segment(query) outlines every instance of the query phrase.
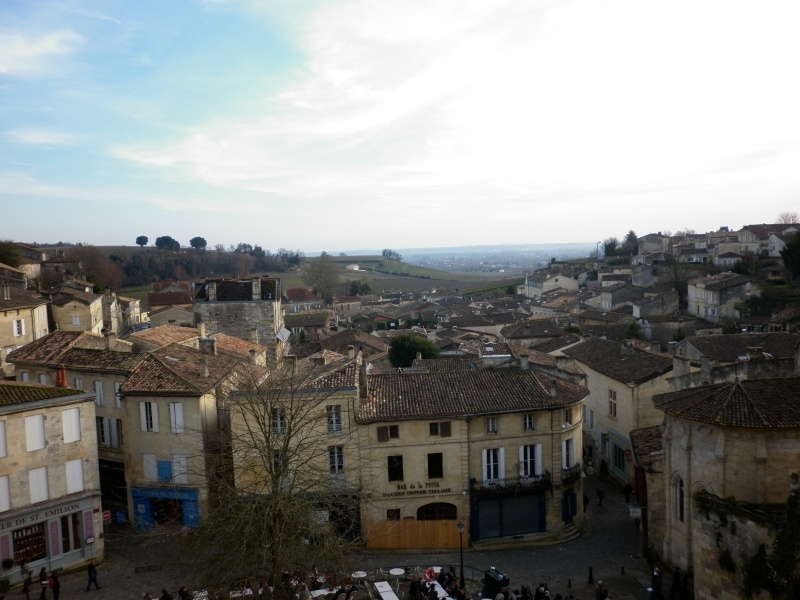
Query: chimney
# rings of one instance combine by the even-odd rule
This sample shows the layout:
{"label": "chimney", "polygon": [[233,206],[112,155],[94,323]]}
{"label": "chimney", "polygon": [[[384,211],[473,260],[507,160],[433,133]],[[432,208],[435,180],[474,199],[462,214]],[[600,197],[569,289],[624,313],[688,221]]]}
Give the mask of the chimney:
{"label": "chimney", "polygon": [[677,356],[673,356],[673,376],[675,378],[684,376],[688,373],[688,369],[689,361]]}
{"label": "chimney", "polygon": [[710,359],[706,357],[701,357],[701,377],[703,381],[710,382],[711,378],[712,364]]}
{"label": "chimney", "polygon": [[347,350],[347,356],[349,360],[351,360],[355,358],[355,349],[353,345],[348,345]]}
{"label": "chimney", "polygon": [[217,348],[216,344],[217,340],[214,338],[200,338],[199,341],[199,349],[203,354],[217,356]]}
{"label": "chimney", "polygon": [[359,370],[359,397],[363,400],[367,398],[367,364],[368,363],[364,362]]}
{"label": "chimney", "polygon": [[529,356],[526,354],[522,354],[519,356],[520,368],[522,370],[528,371],[529,367]]}
{"label": "chimney", "polygon": [[326,358],[324,354],[320,355],[322,356],[314,356],[312,360],[313,360],[313,364],[316,366],[324,366],[326,363]]}
{"label": "chimney", "polygon": [[106,329],[102,329],[101,332],[104,337],[104,350],[111,350],[112,342],[111,344],[111,339],[116,337],[113,332]]}
{"label": "chimney", "polygon": [[567,356],[563,355],[557,355],[555,356],[556,362],[556,368],[559,370],[566,370],[566,368],[568,360]]}
{"label": "chimney", "polygon": [[749,346],[746,348],[747,356],[748,360],[756,360],[762,358],[763,346]]}
{"label": "chimney", "polygon": [[557,398],[557,393],[556,380],[551,378],[550,383],[550,387],[549,392],[550,396],[553,400]]}
{"label": "chimney", "polygon": [[261,300],[261,281],[260,277],[253,277],[251,281],[252,283],[252,300]]}
{"label": "chimney", "polygon": [[250,349],[249,352],[249,364],[254,365],[258,364],[257,363],[257,353],[255,349]]}
{"label": "chimney", "polygon": [[418,351],[416,354],[416,360],[422,360],[422,355],[421,351]]}
{"label": "chimney", "polygon": [[209,377],[209,372],[208,361],[206,357],[203,357],[201,362],[202,370],[202,375],[205,379]]}
{"label": "chimney", "polygon": [[197,324],[198,333],[198,337],[201,338],[206,338],[207,336],[207,327],[204,321]]}
{"label": "chimney", "polygon": [[207,301],[217,301],[217,285],[215,281],[208,282],[207,297]]}
{"label": "chimney", "polygon": [[250,340],[253,344],[260,345],[259,342],[259,332],[257,328],[253,327],[250,331]]}

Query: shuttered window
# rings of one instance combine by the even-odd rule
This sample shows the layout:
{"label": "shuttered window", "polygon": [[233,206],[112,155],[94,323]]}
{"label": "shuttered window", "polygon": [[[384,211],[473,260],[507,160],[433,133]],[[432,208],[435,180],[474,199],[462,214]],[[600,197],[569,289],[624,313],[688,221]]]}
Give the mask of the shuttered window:
{"label": "shuttered window", "polygon": [[83,459],[74,459],[66,462],[66,471],[67,493],[69,494],[83,491],[85,489],[84,484],[84,478]]}
{"label": "shuttered window", "polygon": [[26,445],[27,451],[33,451],[41,449],[45,447],[44,422],[44,415],[40,415],[25,416],[26,438]]}
{"label": "shuttered window", "polygon": [[62,419],[64,443],[69,443],[76,442],[81,440],[80,420],[80,408],[78,407],[67,409],[62,411]]}

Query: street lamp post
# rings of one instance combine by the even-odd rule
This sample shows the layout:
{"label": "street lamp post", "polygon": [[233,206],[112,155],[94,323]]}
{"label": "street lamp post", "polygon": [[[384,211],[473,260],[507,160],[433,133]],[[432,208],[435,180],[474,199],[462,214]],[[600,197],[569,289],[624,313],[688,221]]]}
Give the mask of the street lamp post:
{"label": "street lamp post", "polygon": [[457,524],[457,529],[459,534],[460,550],[460,586],[463,591],[465,588],[464,572],[463,553],[463,534],[465,526],[463,520],[459,520]]}

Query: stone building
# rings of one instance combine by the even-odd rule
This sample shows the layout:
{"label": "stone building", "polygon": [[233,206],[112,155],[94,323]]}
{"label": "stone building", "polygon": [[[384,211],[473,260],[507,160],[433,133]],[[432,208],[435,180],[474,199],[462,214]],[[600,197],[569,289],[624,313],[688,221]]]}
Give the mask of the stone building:
{"label": "stone building", "polygon": [[580,533],[584,526],[581,471],[582,442],[580,402],[586,395],[586,388],[530,369],[526,355],[515,365],[504,368],[482,368],[468,360],[450,359],[426,361],[437,368],[416,367],[402,370],[367,370],[360,390],[361,402],[358,418],[363,470],[362,528],[369,547],[458,547],[456,528],[446,524],[439,537],[431,535],[414,536],[414,532],[434,520],[453,524],[463,518],[472,541],[485,543],[512,538],[542,544],[557,543]]}
{"label": "stone building", "polygon": [[88,331],[99,334],[103,328],[103,296],[64,285],[50,294],[51,301],[49,306],[51,313],[51,319],[54,329],[69,331]]}
{"label": "stone building", "polygon": [[[664,414],[662,467],[647,474],[648,498],[664,504],[663,523],[653,527],[663,533],[663,537],[649,536],[649,546],[666,562],[694,572],[695,598],[732,599],[743,597],[743,560],[755,555],[761,543],[770,546],[777,530],[776,525],[793,485],[797,486],[798,463],[800,459],[800,378],[764,379],[702,386],[653,396],[653,403]],[[659,519],[659,511],[650,511],[653,519]],[[777,516],[771,520],[766,517],[771,511]]]}
{"label": "stone building", "polygon": [[16,288],[4,283],[0,287],[0,380],[4,377],[13,377],[14,373],[13,364],[6,361],[6,357],[14,350],[46,335],[49,331],[47,311],[48,299],[39,294],[23,289]]}
{"label": "stone building", "polygon": [[223,333],[265,346],[269,363],[272,367],[281,361],[290,333],[284,326],[281,304],[281,287],[279,278],[255,277],[251,279],[208,279],[196,289],[193,308],[196,324],[204,323],[209,334]]}
{"label": "stone building", "polygon": [[4,570],[3,576],[13,584],[22,581],[21,565],[36,571],[43,567],[49,570],[78,568],[93,559],[102,559],[104,551],[93,394],[66,387],[63,375],[59,387],[7,382],[0,383],[0,559],[13,561],[14,566]]}

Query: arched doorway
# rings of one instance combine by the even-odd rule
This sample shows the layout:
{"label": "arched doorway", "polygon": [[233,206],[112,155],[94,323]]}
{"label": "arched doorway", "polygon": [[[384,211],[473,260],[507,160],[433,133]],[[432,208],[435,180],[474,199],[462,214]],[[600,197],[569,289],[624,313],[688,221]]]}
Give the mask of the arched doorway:
{"label": "arched doorway", "polygon": [[452,504],[439,502],[441,503],[432,503],[421,506],[417,511],[417,520],[457,520],[457,507]]}

